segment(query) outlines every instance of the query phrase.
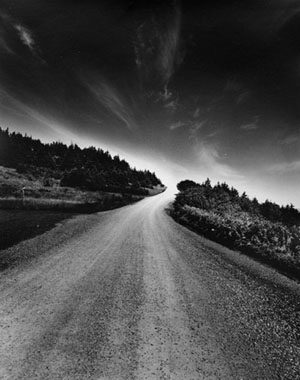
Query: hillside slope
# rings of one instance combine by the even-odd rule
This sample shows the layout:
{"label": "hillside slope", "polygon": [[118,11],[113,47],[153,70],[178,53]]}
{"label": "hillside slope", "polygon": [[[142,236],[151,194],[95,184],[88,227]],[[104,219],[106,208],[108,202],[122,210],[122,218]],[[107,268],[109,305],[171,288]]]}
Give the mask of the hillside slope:
{"label": "hillside slope", "polygon": [[253,256],[278,268],[288,274],[300,278],[300,212],[291,205],[280,206],[267,200],[263,203],[259,203],[256,199],[250,200],[244,192],[241,197],[236,189],[230,187],[225,183],[212,186],[209,179],[201,185],[189,180],[180,182],[177,186],[179,191],[173,204],[172,215],[175,220],[206,237],[223,245]]}
{"label": "hillside slope", "polygon": [[147,170],[142,171],[131,168],[125,160],[121,160],[118,156],[113,157],[106,151],[92,147],[81,149],[75,144],[68,146],[59,142],[54,142],[50,144],[44,144],[39,140],[14,132],[10,133],[9,130],[0,129],[0,165],[6,167],[16,169],[18,173],[23,173],[31,175],[32,180],[41,180],[44,186],[50,186],[57,185],[69,187],[75,187],[83,190],[113,192],[140,195],[149,195],[146,189],[155,186],[159,186],[163,187],[161,181],[157,178],[155,174]]}

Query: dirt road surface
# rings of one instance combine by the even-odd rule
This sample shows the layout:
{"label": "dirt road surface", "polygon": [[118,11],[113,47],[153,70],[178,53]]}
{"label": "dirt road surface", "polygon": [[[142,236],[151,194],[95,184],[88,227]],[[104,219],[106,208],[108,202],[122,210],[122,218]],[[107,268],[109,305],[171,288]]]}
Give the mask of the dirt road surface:
{"label": "dirt road surface", "polygon": [[95,380],[144,379],[205,380],[300,379],[300,285],[240,254],[208,241],[174,222],[164,211],[170,196],[165,193],[120,209],[88,216],[78,216],[59,225],[53,230],[18,245],[3,253],[27,257],[0,274],[0,379],[11,380],[23,379],[58,380]]}

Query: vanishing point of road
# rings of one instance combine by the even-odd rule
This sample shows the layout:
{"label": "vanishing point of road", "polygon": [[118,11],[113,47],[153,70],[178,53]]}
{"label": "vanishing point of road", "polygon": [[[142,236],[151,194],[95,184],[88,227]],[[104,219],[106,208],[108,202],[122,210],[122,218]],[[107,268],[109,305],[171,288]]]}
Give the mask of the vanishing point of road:
{"label": "vanishing point of road", "polygon": [[207,240],[175,223],[164,210],[171,198],[166,192],[123,208],[96,214],[77,216],[60,224],[50,231],[12,247],[7,253],[23,255],[29,258],[1,272],[0,280],[0,380],[117,380],[121,379],[228,380],[300,380],[300,285],[277,272],[246,257]]}

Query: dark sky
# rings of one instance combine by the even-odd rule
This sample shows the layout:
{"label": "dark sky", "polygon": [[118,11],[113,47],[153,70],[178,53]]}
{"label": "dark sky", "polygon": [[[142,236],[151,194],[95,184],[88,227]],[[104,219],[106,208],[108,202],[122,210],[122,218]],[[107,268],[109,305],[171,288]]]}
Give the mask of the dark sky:
{"label": "dark sky", "polygon": [[60,140],[68,143],[72,141],[84,146],[93,144],[117,153],[138,167],[154,169],[166,182],[189,178],[201,181],[208,176],[214,181],[224,181],[262,200],[268,198],[279,203],[293,203],[300,208],[300,4],[298,0],[184,1],[75,0],[0,0],[0,125],[15,130],[25,132],[44,141]]}

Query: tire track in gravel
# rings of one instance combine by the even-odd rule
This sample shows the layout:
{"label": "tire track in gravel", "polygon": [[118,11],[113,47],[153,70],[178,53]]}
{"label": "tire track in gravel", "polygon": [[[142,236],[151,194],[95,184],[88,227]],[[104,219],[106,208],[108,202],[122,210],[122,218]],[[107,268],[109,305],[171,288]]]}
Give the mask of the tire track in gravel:
{"label": "tire track in gravel", "polygon": [[[161,220],[161,214],[156,215],[157,210],[150,210],[151,215],[147,220],[144,230],[147,231],[147,242],[144,263],[145,300],[141,308],[141,318],[139,326],[141,341],[138,353],[138,368],[134,379],[165,379],[180,380],[205,379],[209,380],[222,379],[231,379],[230,369],[225,362],[214,341],[213,335],[205,327],[198,332],[200,336],[195,337],[195,330],[192,325],[193,321],[187,312],[187,304],[180,288],[183,274],[176,272],[173,263],[179,259],[176,251],[173,247],[172,241],[168,240],[167,232],[163,227],[163,223],[156,223]],[[202,318],[198,318],[197,324],[206,325]]]}

